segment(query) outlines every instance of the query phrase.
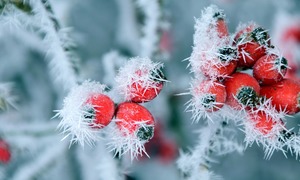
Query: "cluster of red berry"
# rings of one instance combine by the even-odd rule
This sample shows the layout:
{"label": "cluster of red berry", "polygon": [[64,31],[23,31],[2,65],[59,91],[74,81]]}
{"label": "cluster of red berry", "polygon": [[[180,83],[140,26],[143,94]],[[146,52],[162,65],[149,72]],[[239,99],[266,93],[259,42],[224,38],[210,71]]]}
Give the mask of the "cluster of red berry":
{"label": "cluster of red berry", "polygon": [[[290,79],[284,79],[288,67],[286,59],[280,55],[279,51],[272,45],[268,31],[252,22],[245,25],[240,25],[232,40],[228,32],[224,14],[221,10],[214,6],[210,6],[204,12],[201,19],[196,22],[196,31],[194,37],[194,47],[192,55],[190,59],[192,69],[196,76],[196,80],[192,87],[191,92],[193,96],[192,104],[197,114],[194,118],[200,120],[201,114],[206,114],[220,110],[225,104],[235,110],[245,110],[249,116],[249,120],[253,121],[257,129],[264,134],[271,130],[276,122],[282,122],[270,113],[276,111],[290,114],[294,114],[300,111],[300,83]],[[265,108],[266,102],[270,102],[271,106]]]}
{"label": "cluster of red berry", "polygon": [[8,143],[2,139],[0,139],[0,163],[6,164],[10,162],[11,158],[11,153]]}
{"label": "cluster of red berry", "polygon": [[[151,101],[160,93],[166,80],[162,72],[162,64],[156,63],[147,58],[131,58],[120,70],[116,78],[118,86],[107,93],[104,90],[104,86],[94,82],[85,82],[72,90],[64,102],[64,107],[57,115],[63,118],[59,126],[66,132],[72,135],[74,141],[78,140],[80,143],[89,142],[96,140],[97,129],[101,129],[107,126],[113,121],[113,124],[108,132],[112,139],[116,141],[112,148],[123,153],[132,149],[132,147],[128,147],[131,141],[133,147],[137,147],[135,143],[139,142],[141,147],[146,142],[153,137],[155,121],[151,113],[143,106],[139,104]],[[79,116],[78,112],[74,113],[74,107],[78,106]],[[114,102],[120,102],[116,107]],[[122,100],[117,99],[122,95]],[[133,148],[135,150],[140,151]]]}

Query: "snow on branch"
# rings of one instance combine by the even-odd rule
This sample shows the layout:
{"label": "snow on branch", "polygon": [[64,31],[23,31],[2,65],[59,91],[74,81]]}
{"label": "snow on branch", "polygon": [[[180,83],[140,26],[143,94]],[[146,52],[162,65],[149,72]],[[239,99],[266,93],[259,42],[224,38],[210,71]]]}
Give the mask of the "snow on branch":
{"label": "snow on branch", "polygon": [[35,22],[39,25],[40,31],[46,35],[43,40],[46,47],[48,51],[47,55],[51,59],[49,63],[53,78],[59,82],[66,90],[68,90],[77,84],[77,77],[75,64],[76,60],[72,51],[74,44],[70,42],[70,38],[67,38],[68,29],[62,29],[52,10],[50,5],[48,1],[44,0],[32,0],[30,2],[32,6],[32,11],[34,15]]}
{"label": "snow on branch", "polygon": [[145,18],[143,26],[141,32],[142,35],[140,40],[141,46],[139,55],[145,57],[151,57],[156,53],[158,49],[157,50],[159,38],[158,28],[159,29],[161,15],[160,8],[158,0],[150,0],[152,1],[146,0],[137,0],[136,2],[138,7],[141,9],[144,14]]}
{"label": "snow on branch", "polygon": [[16,97],[12,95],[12,84],[10,83],[0,83],[0,111],[3,111],[7,110],[11,107],[16,108],[15,103]]}

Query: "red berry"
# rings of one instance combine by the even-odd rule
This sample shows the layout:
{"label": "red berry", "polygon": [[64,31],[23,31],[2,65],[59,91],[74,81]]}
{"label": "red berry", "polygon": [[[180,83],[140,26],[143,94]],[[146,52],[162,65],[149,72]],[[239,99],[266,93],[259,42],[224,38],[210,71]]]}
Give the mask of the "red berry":
{"label": "red berry", "polygon": [[115,109],[114,104],[114,102],[107,96],[103,94],[94,94],[88,99],[84,107],[84,109],[86,112],[87,113],[83,116],[87,119],[91,121],[91,127],[96,128],[102,128],[108,125],[111,121],[113,117]]}
{"label": "red berry", "polygon": [[262,57],[257,61],[253,67],[253,75],[257,80],[260,84],[265,85],[269,85],[273,84],[282,80],[287,71],[287,61],[286,59],[282,57],[278,57],[277,55],[273,54],[269,55],[266,55]]}
{"label": "red berry", "polygon": [[200,100],[200,104],[199,105],[207,111],[209,112],[216,111],[223,107],[224,104],[226,100],[226,91],[224,85],[220,84],[222,83],[208,81],[204,81],[199,84],[200,85],[195,86],[192,93],[196,101]]}
{"label": "red berry", "polygon": [[285,79],[275,84],[268,86],[263,86],[261,89],[260,93],[261,95],[266,97],[267,98],[271,98],[271,102],[274,107],[279,111],[281,111],[285,109],[288,114],[294,114],[300,111],[300,83],[296,81],[288,79]]}
{"label": "red berry", "polygon": [[131,75],[131,79],[124,91],[126,91],[126,99],[127,101],[131,101],[137,103],[141,103],[150,101],[156,97],[159,94],[163,87],[164,83],[166,79],[163,73],[162,74],[162,69],[158,66],[157,66],[153,69],[139,69],[134,72],[134,75]]}
{"label": "red berry", "polygon": [[251,120],[255,123],[255,127],[263,134],[265,135],[270,133],[274,127],[277,123],[277,121],[272,118],[272,117],[268,115],[263,111],[256,111],[252,112],[249,112],[248,114]]}
{"label": "red berry", "polygon": [[285,42],[291,40],[296,42],[300,42],[300,27],[298,23],[297,25],[295,25],[286,29],[282,37],[282,40]]}
{"label": "red berry", "polygon": [[0,139],[0,163],[6,164],[10,162],[11,156],[11,154],[9,146],[5,141]]}
{"label": "red berry", "polygon": [[253,106],[256,104],[258,95],[259,95],[260,87],[258,83],[255,78],[254,78],[248,74],[242,73],[236,72],[238,73],[233,74],[230,78],[226,79],[224,84],[226,89],[227,96],[226,103],[232,107],[235,108],[239,109],[243,106],[241,105],[248,106]]}
{"label": "red berry", "polygon": [[151,113],[144,107],[136,103],[126,102],[120,104],[119,105],[116,112],[116,117],[117,121],[116,123],[119,129],[124,132],[133,135],[135,135],[139,140],[143,141],[147,141],[153,137],[154,131],[154,123],[155,125],[154,119]]}
{"label": "red berry", "polygon": [[270,38],[266,30],[254,24],[250,24],[243,29],[238,32],[234,39],[236,44],[237,44],[239,54],[238,55],[238,66],[241,67],[252,67],[258,59],[266,54],[266,48],[270,46]]}
{"label": "red berry", "polygon": [[218,57],[212,61],[211,62],[208,58],[207,61],[207,63],[204,63],[201,67],[202,72],[205,76],[210,77],[217,77],[219,78],[228,76],[232,74],[235,70],[237,66],[237,60],[236,62],[237,56],[237,49],[229,46],[227,46],[219,49],[218,53]]}
{"label": "red berry", "polygon": [[229,35],[227,25],[225,20],[225,16],[223,12],[216,12],[213,17],[216,18],[217,22],[216,20],[216,29],[218,33],[219,37],[228,37]]}

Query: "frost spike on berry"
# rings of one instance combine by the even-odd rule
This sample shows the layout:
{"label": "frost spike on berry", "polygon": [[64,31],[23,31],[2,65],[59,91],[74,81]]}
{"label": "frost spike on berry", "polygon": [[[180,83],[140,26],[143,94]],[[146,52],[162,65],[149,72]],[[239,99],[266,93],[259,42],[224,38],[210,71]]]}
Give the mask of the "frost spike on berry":
{"label": "frost spike on berry", "polygon": [[265,86],[261,87],[261,91],[260,92],[261,96],[265,96],[266,98],[270,98],[272,103],[278,111],[284,110],[289,114],[294,114],[300,111],[300,83],[296,81],[289,79],[285,79],[277,83],[273,84],[269,86]]}
{"label": "frost spike on berry", "polygon": [[11,154],[9,146],[7,142],[2,139],[0,139],[0,163],[6,164],[10,162],[11,158]]}
{"label": "frost spike on berry", "polygon": [[225,86],[227,95],[226,104],[236,109],[240,109],[243,107],[251,107],[255,106],[257,102],[260,89],[260,87],[256,79],[249,75],[249,74],[237,72],[237,73],[233,74],[231,77],[226,79],[224,84]]}
{"label": "frost spike on berry", "polygon": [[216,81],[208,80],[194,80],[194,81],[191,86],[190,92],[192,96],[192,98],[187,104],[187,111],[191,111],[193,115],[192,116],[193,121],[194,121],[198,122],[202,117],[206,118],[210,118],[209,113],[217,111],[222,108],[225,102],[226,98],[226,91],[224,85]]}
{"label": "frost spike on berry", "polygon": [[[92,106],[87,106],[88,101],[95,103],[99,102],[97,98],[93,100],[89,100],[92,96],[101,94],[102,97],[106,97],[104,90],[106,87],[97,82],[89,81],[84,81],[81,85],[77,85],[72,89],[64,100],[62,109],[57,111],[56,117],[60,118],[61,122],[59,123],[58,128],[62,130],[62,133],[67,135],[63,139],[71,137],[70,144],[74,143],[79,142],[83,147],[85,143],[92,145],[95,141],[99,139],[99,130],[100,126],[95,124],[93,119],[90,119],[95,117],[96,122],[99,121],[106,123],[108,123],[114,106],[112,106],[110,101],[106,98],[105,102],[107,102],[106,107],[95,106],[95,108],[91,109]],[[108,114],[102,117],[101,116],[102,120],[98,119],[97,118],[101,112],[98,111],[106,108]],[[92,128],[97,127],[99,128]],[[93,113],[96,112],[96,114]]]}
{"label": "frost spike on berry", "polygon": [[152,62],[149,58],[144,58],[136,57],[130,59],[120,71],[116,77],[116,81],[118,85],[117,89],[118,89],[119,93],[123,95],[125,100],[134,102],[139,103],[151,101],[153,99],[159,94],[163,87],[165,82],[167,81],[162,71],[163,65],[164,64]]}
{"label": "frost spike on berry", "polygon": [[287,71],[287,60],[283,57],[273,54],[268,54],[264,56],[263,56],[254,64],[253,69],[253,75],[256,80],[262,85],[269,85],[273,84],[282,80]]}
{"label": "frost spike on berry", "polygon": [[125,102],[118,105],[116,112],[115,118],[116,128],[110,132],[109,136],[111,137],[111,141],[108,145],[110,149],[115,151],[115,153],[122,155],[128,152],[130,153],[132,159],[143,154],[143,153],[147,155],[144,145],[147,142],[153,137],[154,133],[154,128],[155,122],[153,117],[151,113],[144,107],[136,103],[129,102]]}

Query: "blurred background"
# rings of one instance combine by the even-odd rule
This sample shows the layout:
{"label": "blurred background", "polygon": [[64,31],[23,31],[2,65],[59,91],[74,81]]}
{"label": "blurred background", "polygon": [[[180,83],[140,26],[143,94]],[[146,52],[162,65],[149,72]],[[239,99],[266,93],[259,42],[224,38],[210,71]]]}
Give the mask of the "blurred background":
{"label": "blurred background", "polygon": [[[145,146],[151,158],[143,157],[128,163],[124,156],[122,166],[117,167],[119,173],[127,175],[122,178],[133,180],[149,180],[182,179],[176,166],[179,150],[185,150],[191,148],[196,144],[198,139],[195,133],[202,123],[192,125],[191,114],[185,111],[185,104],[191,97],[187,95],[183,96],[177,94],[187,92],[192,76],[187,66],[188,62],[183,60],[189,57],[192,51],[195,18],[199,18],[203,9],[211,4],[215,4],[225,12],[230,33],[234,33],[240,22],[246,23],[252,20],[269,30],[273,43],[280,48],[289,61],[291,69],[287,77],[294,78],[299,78],[300,58],[300,1],[296,0],[277,1],[269,0],[160,0],[158,11],[149,6],[149,14],[160,13],[159,27],[155,35],[147,38],[159,37],[154,50],[147,52],[147,44],[143,45],[141,39],[147,39],[142,28],[145,22],[145,14],[141,13],[144,7],[137,7],[134,0],[50,0],[54,14],[60,22],[62,27],[68,27],[69,36],[74,42],[73,52],[79,59],[73,64],[80,80],[89,79],[98,81],[114,87],[113,78],[122,60],[135,56],[149,56],[155,61],[163,62],[165,66],[165,73],[169,81],[159,96],[154,100],[144,105],[153,113],[157,122],[155,137]],[[50,179],[81,180],[105,179],[103,174],[108,173],[104,166],[110,166],[104,158],[111,155],[101,145],[81,147],[75,144],[69,147],[69,140],[61,141],[62,136],[56,128],[60,119],[52,118],[55,114],[54,110],[61,109],[63,100],[68,92],[57,82],[49,64],[48,47],[44,40],[45,35],[35,26],[24,24],[18,19],[31,18],[31,14],[13,9],[1,9],[0,40],[0,97],[12,102],[8,107],[1,108],[0,119],[0,140],[5,142],[9,147],[10,157],[8,161],[0,162],[0,179],[7,180],[11,179],[18,180],[23,179],[46,180]],[[275,152],[270,160],[265,160],[263,148],[254,145],[245,150],[244,154],[233,153],[218,157],[216,163],[211,164],[211,169],[226,180],[251,180],[255,179],[264,180],[298,180],[300,175],[299,169],[300,163],[293,155]],[[288,118],[287,127],[298,129],[300,118],[299,114]],[[242,143],[243,133],[239,134]],[[10,10],[15,13],[9,14]]]}

